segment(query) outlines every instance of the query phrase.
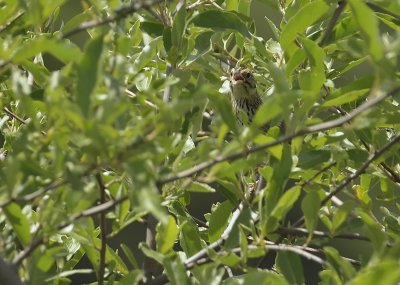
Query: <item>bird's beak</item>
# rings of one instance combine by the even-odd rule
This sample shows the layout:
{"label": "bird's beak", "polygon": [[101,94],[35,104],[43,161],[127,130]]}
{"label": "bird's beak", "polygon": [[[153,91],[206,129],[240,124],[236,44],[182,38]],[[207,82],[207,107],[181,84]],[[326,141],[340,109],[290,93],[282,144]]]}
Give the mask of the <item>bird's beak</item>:
{"label": "bird's beak", "polygon": [[235,70],[231,78],[231,81],[235,82],[235,83],[239,81],[244,81],[244,79],[240,71],[241,70]]}

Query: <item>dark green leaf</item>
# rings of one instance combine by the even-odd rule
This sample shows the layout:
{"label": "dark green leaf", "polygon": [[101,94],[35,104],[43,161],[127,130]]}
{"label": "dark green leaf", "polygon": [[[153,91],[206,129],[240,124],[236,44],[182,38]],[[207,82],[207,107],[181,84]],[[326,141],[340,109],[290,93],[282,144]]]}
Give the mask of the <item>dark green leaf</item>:
{"label": "dark green leaf", "polygon": [[102,52],[103,48],[103,35],[100,35],[92,40],[87,44],[85,49],[85,53],[82,59],[78,65],[78,79],[76,93],[76,99],[79,106],[84,116],[88,117],[90,112],[91,96],[96,86],[98,79],[100,65]]}
{"label": "dark green leaf", "polygon": [[206,193],[214,193],[215,191],[215,189],[209,185],[204,183],[197,182],[193,182],[188,186],[187,191],[193,192]]}
{"label": "dark green leaf", "polygon": [[52,39],[45,36],[41,36],[27,41],[15,51],[12,60],[18,63],[22,63],[34,56],[38,55],[40,53],[48,52],[63,62],[66,63],[79,61],[82,55],[82,54],[78,47],[67,40],[62,40]]}
{"label": "dark green leaf", "polygon": [[173,284],[180,285],[187,285],[191,284],[188,275],[186,274],[186,270],[183,263],[180,259],[178,255],[173,257],[165,258],[163,263],[164,267],[165,270],[168,276],[168,280]]}
{"label": "dark green leaf", "polygon": [[289,284],[304,284],[303,268],[302,263],[300,257],[296,254],[292,252],[286,251],[281,251],[277,253],[276,261],[277,269],[284,275]]}
{"label": "dark green leaf", "polygon": [[27,218],[23,213],[19,205],[15,203],[12,203],[7,206],[3,208],[4,214],[6,215],[7,219],[10,223],[14,231],[22,245],[27,246],[31,243],[32,239],[30,232],[30,228],[29,223]]}
{"label": "dark green leaf", "polygon": [[304,199],[302,200],[301,207],[304,214],[305,222],[307,230],[310,232],[310,238],[312,233],[315,229],[317,225],[318,221],[318,214],[320,207],[320,197],[318,193],[314,191],[309,191],[306,195]]}
{"label": "dark green leaf", "polygon": [[368,6],[361,1],[355,0],[349,0],[348,3],[350,6],[360,29],[362,33],[366,40],[368,50],[370,54],[375,61],[379,61],[383,55],[383,49],[380,38],[379,33],[378,21],[376,17],[373,13],[368,7]]}
{"label": "dark green leaf", "polygon": [[167,253],[173,247],[177,237],[178,237],[179,231],[174,218],[171,216],[169,216],[167,224],[159,224],[157,228],[156,240],[157,244],[157,250],[161,253]]}
{"label": "dark green leaf", "polygon": [[201,27],[210,28],[216,31],[220,31],[233,30],[240,32],[243,36],[248,37],[252,37],[248,30],[246,26],[236,14],[229,12],[218,10],[209,10],[200,13],[193,18],[192,21],[195,25]]}
{"label": "dark green leaf", "polygon": [[216,208],[211,214],[210,220],[209,223],[209,242],[213,242],[219,239],[226,228],[227,224],[228,224],[231,213],[234,208],[234,205],[229,201],[224,201],[223,203],[219,204]]}
{"label": "dark green leaf", "polygon": [[171,32],[171,37],[172,45],[176,47],[178,50],[181,49],[182,39],[184,37],[186,25],[186,9],[184,5],[183,4],[176,14],[174,18],[174,19]]}
{"label": "dark green leaf", "polygon": [[289,21],[282,31],[280,39],[281,44],[283,49],[288,53],[289,57],[293,54],[296,49],[295,39],[299,34],[303,34],[304,30],[319,19],[328,11],[329,7],[326,3],[327,2],[320,0],[310,2],[302,7]]}

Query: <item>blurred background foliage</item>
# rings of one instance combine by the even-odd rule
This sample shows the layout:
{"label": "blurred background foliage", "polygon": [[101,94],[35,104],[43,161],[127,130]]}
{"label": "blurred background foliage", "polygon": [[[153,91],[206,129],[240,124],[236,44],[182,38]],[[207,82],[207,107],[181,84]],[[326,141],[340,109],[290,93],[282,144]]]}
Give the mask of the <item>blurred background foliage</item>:
{"label": "blurred background foliage", "polygon": [[[104,0],[66,1],[31,0],[25,1],[3,0],[0,4],[0,140],[1,144],[0,163],[0,256],[6,263],[0,263],[1,284],[142,284],[300,284],[396,284],[400,283],[399,154],[399,100],[400,2],[391,0],[362,1],[358,0],[256,0],[140,1]],[[237,127],[230,105],[228,75],[232,66],[243,66],[253,70],[264,101],[251,126]],[[258,128],[270,120],[274,125],[266,134]],[[146,241],[146,220],[148,230],[154,231],[154,243]],[[266,187],[256,187],[259,176],[266,182]],[[8,265],[15,269],[15,274],[5,274]],[[286,127],[283,134],[278,128],[282,119]]]}

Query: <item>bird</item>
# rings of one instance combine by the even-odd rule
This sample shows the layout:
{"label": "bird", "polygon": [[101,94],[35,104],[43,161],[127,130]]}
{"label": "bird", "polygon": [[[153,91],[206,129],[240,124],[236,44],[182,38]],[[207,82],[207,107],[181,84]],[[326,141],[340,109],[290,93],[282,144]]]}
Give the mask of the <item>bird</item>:
{"label": "bird", "polygon": [[[231,101],[234,114],[239,125],[243,126],[252,122],[254,116],[258,109],[262,104],[263,102],[257,91],[256,85],[256,81],[254,77],[252,72],[248,69],[240,67],[237,67],[232,69],[230,74],[229,83],[231,91]],[[247,114],[247,118],[242,115]]]}

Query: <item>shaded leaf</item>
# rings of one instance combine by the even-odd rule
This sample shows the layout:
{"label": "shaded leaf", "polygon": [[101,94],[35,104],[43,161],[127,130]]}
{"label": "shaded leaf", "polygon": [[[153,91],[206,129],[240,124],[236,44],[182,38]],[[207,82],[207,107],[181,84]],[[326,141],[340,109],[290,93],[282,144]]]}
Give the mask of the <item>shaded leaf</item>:
{"label": "shaded leaf", "polygon": [[222,11],[218,10],[209,10],[200,13],[193,18],[192,21],[195,25],[201,27],[210,28],[216,31],[221,31],[232,30],[240,32],[244,37],[250,37],[251,35],[249,32],[247,27],[237,15],[231,12]]}
{"label": "shaded leaf", "polygon": [[86,45],[85,49],[85,53],[82,59],[78,65],[78,79],[76,93],[76,100],[84,115],[84,116],[88,117],[90,108],[91,96],[92,92],[93,92],[98,80],[98,76],[100,72],[100,61],[102,53],[103,47],[103,35],[100,35],[92,40]]}

